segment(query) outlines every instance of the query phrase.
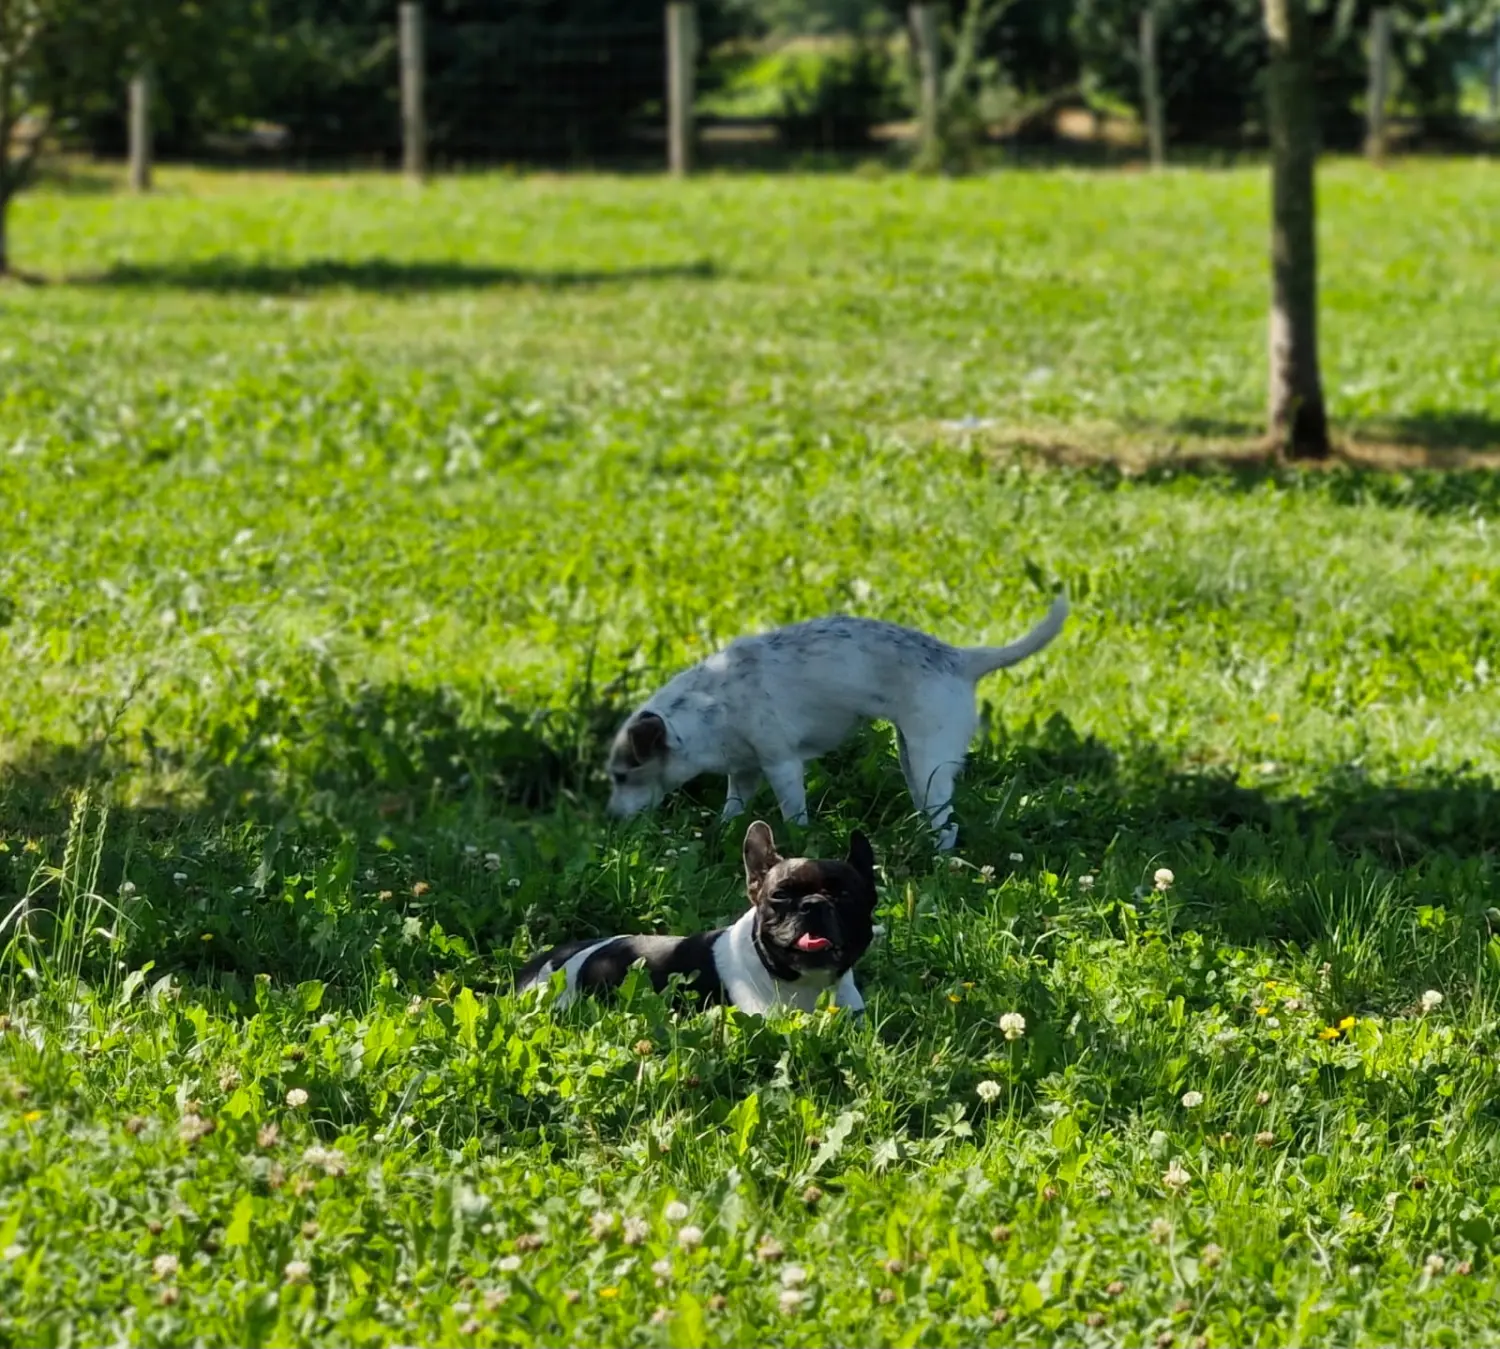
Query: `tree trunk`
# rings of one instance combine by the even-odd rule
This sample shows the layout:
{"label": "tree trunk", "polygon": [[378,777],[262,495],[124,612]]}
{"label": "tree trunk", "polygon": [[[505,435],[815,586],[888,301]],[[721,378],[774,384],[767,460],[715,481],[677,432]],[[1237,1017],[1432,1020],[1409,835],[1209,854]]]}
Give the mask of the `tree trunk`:
{"label": "tree trunk", "polygon": [[1148,135],[1150,159],[1153,168],[1162,168],[1165,163],[1165,142],[1164,115],[1160,91],[1156,14],[1154,0],[1148,0],[1140,12],[1140,55],[1142,82],[1142,101]]}
{"label": "tree trunk", "polygon": [[914,43],[919,79],[919,164],[930,170],[941,167],[942,150],[940,143],[939,109],[941,80],[938,14],[935,4],[922,0],[911,6],[909,12],[910,29]]}
{"label": "tree trunk", "polygon": [[422,4],[417,0],[403,0],[398,9],[398,37],[400,68],[400,89],[403,147],[403,173],[409,181],[419,183],[425,180],[427,169],[427,147],[424,86],[425,58]]}
{"label": "tree trunk", "polygon": [[128,147],[129,181],[132,192],[143,193],[150,190],[152,178],[152,161],[153,155],[150,107],[151,95],[151,76],[143,67],[129,81],[128,110]]}
{"label": "tree trunk", "polygon": [[1488,104],[1490,119],[1500,121],[1500,17],[1497,17],[1490,38],[1488,64]]}
{"label": "tree trunk", "polygon": [[1318,356],[1315,174],[1317,130],[1310,27],[1305,0],[1263,0],[1270,54],[1268,104],[1271,149],[1272,263],[1272,299],[1269,326],[1269,435],[1290,458],[1325,458],[1330,451]]}
{"label": "tree trunk", "polygon": [[1365,152],[1368,159],[1378,163],[1384,158],[1386,147],[1386,104],[1388,96],[1392,13],[1388,6],[1383,6],[1372,12],[1369,35],[1369,72],[1366,115],[1367,125]]}
{"label": "tree trunk", "polygon": [[670,0],[666,7],[667,63],[668,158],[670,174],[683,178],[692,172],[695,146],[694,113],[697,46],[697,10],[692,0]]}

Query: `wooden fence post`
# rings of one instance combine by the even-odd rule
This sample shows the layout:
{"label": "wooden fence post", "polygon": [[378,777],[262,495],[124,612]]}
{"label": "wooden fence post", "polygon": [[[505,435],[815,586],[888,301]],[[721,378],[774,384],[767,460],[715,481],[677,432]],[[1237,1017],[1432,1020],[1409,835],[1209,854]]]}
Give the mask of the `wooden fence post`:
{"label": "wooden fence post", "polygon": [[424,54],[422,5],[416,0],[402,0],[399,9],[399,35],[403,153],[403,172],[410,181],[421,182],[427,172],[427,153],[424,96]]}
{"label": "wooden fence post", "polygon": [[672,175],[680,177],[691,173],[694,159],[694,105],[697,44],[696,4],[691,0],[671,0],[666,6],[668,135],[669,168]]}
{"label": "wooden fence post", "polygon": [[911,5],[909,12],[911,31],[915,43],[919,77],[919,162],[936,167],[941,156],[939,117],[941,62],[938,13],[936,4],[919,2]]}
{"label": "wooden fence post", "polygon": [[1492,121],[1500,121],[1500,17],[1497,17],[1490,37],[1488,63],[1488,104],[1489,116]]}
{"label": "wooden fence post", "polygon": [[129,184],[132,192],[143,193],[151,189],[153,150],[150,110],[151,82],[149,69],[143,65],[129,80],[128,141]]}
{"label": "wooden fence post", "polygon": [[1165,163],[1165,139],[1164,116],[1160,90],[1155,0],[1148,0],[1141,10],[1139,32],[1143,106],[1147,128],[1150,159],[1153,168],[1162,168]]}
{"label": "wooden fence post", "polygon": [[1377,163],[1383,159],[1386,149],[1386,109],[1389,87],[1391,28],[1391,9],[1382,5],[1371,14],[1369,41],[1369,75],[1367,97],[1367,132],[1364,151],[1370,160]]}

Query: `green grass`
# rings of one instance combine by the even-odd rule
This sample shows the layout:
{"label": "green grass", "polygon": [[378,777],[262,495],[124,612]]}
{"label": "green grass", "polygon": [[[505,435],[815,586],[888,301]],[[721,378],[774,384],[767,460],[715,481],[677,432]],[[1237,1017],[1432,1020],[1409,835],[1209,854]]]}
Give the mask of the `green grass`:
{"label": "green grass", "polygon": [[[0,954],[0,1340],[11,1343],[1110,1344],[1494,1343],[1500,1191],[1494,1046],[1500,1010],[1498,487],[1488,471],[1217,471],[1171,455],[1253,432],[1264,404],[1265,186],[1250,171],[1149,176],[1018,172],[953,183],[894,178],[456,179],[415,195],[386,180],[171,175],[150,200],[61,189],[22,199],[11,228],[18,263],[53,282],[0,290]],[[734,633],[839,608],[915,623],[962,642],[1013,637],[1044,611],[1032,568],[1069,585],[1076,617],[1047,653],[983,685],[990,719],[960,793],[960,863],[933,858],[878,728],[811,772],[814,825],[785,839],[821,851],[864,827],[883,866],[885,939],[862,968],[867,1019],[672,1016],[649,994],[557,1015],[506,995],[510,971],[536,944],[575,934],[713,923],[739,908],[738,835],[713,822],[723,784],[708,781],[627,827],[603,819],[602,740],[632,697]],[[1461,162],[1322,173],[1326,378],[1341,429],[1448,452],[1500,441],[1500,170]],[[1147,474],[1042,466],[1011,447],[1125,443],[1160,462]]]}

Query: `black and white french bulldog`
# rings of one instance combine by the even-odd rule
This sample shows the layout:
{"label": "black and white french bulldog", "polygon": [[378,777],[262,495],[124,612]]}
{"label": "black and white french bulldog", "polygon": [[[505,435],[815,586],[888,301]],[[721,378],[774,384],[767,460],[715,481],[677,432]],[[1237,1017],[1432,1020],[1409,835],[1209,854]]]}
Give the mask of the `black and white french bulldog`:
{"label": "black and white french bulldog", "polygon": [[531,958],[516,977],[517,990],[545,984],[561,969],[566,981],[556,1005],[565,1006],[580,994],[618,986],[634,963],[643,963],[657,992],[664,989],[672,975],[682,975],[704,1003],[725,1002],[745,1012],[763,1014],[777,1005],[811,1012],[822,992],[833,985],[835,1004],[858,1012],[865,1006],[853,978],[853,967],[873,941],[876,886],[872,848],[862,832],[852,833],[847,861],[780,857],[769,825],[757,821],[748,828],[743,849],[749,909],[731,926],[689,936],[627,935],[565,943]]}

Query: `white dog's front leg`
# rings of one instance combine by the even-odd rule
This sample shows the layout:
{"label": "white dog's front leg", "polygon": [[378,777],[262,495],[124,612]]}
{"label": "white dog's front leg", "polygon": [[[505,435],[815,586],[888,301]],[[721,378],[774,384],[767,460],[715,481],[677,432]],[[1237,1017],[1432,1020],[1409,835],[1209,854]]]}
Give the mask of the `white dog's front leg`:
{"label": "white dog's front leg", "polygon": [[776,796],[783,818],[789,822],[801,825],[808,824],[803,766],[800,761],[786,761],[765,767],[765,776]]}
{"label": "white dog's front leg", "polygon": [[760,771],[751,769],[747,771],[731,772],[728,777],[726,801],[720,819],[726,822],[735,818],[744,813],[761,779]]}
{"label": "white dog's front leg", "polygon": [[833,999],[834,1005],[846,1008],[855,1014],[862,1013],[865,1008],[865,1003],[855,983],[852,970],[844,973],[835,988]]}

